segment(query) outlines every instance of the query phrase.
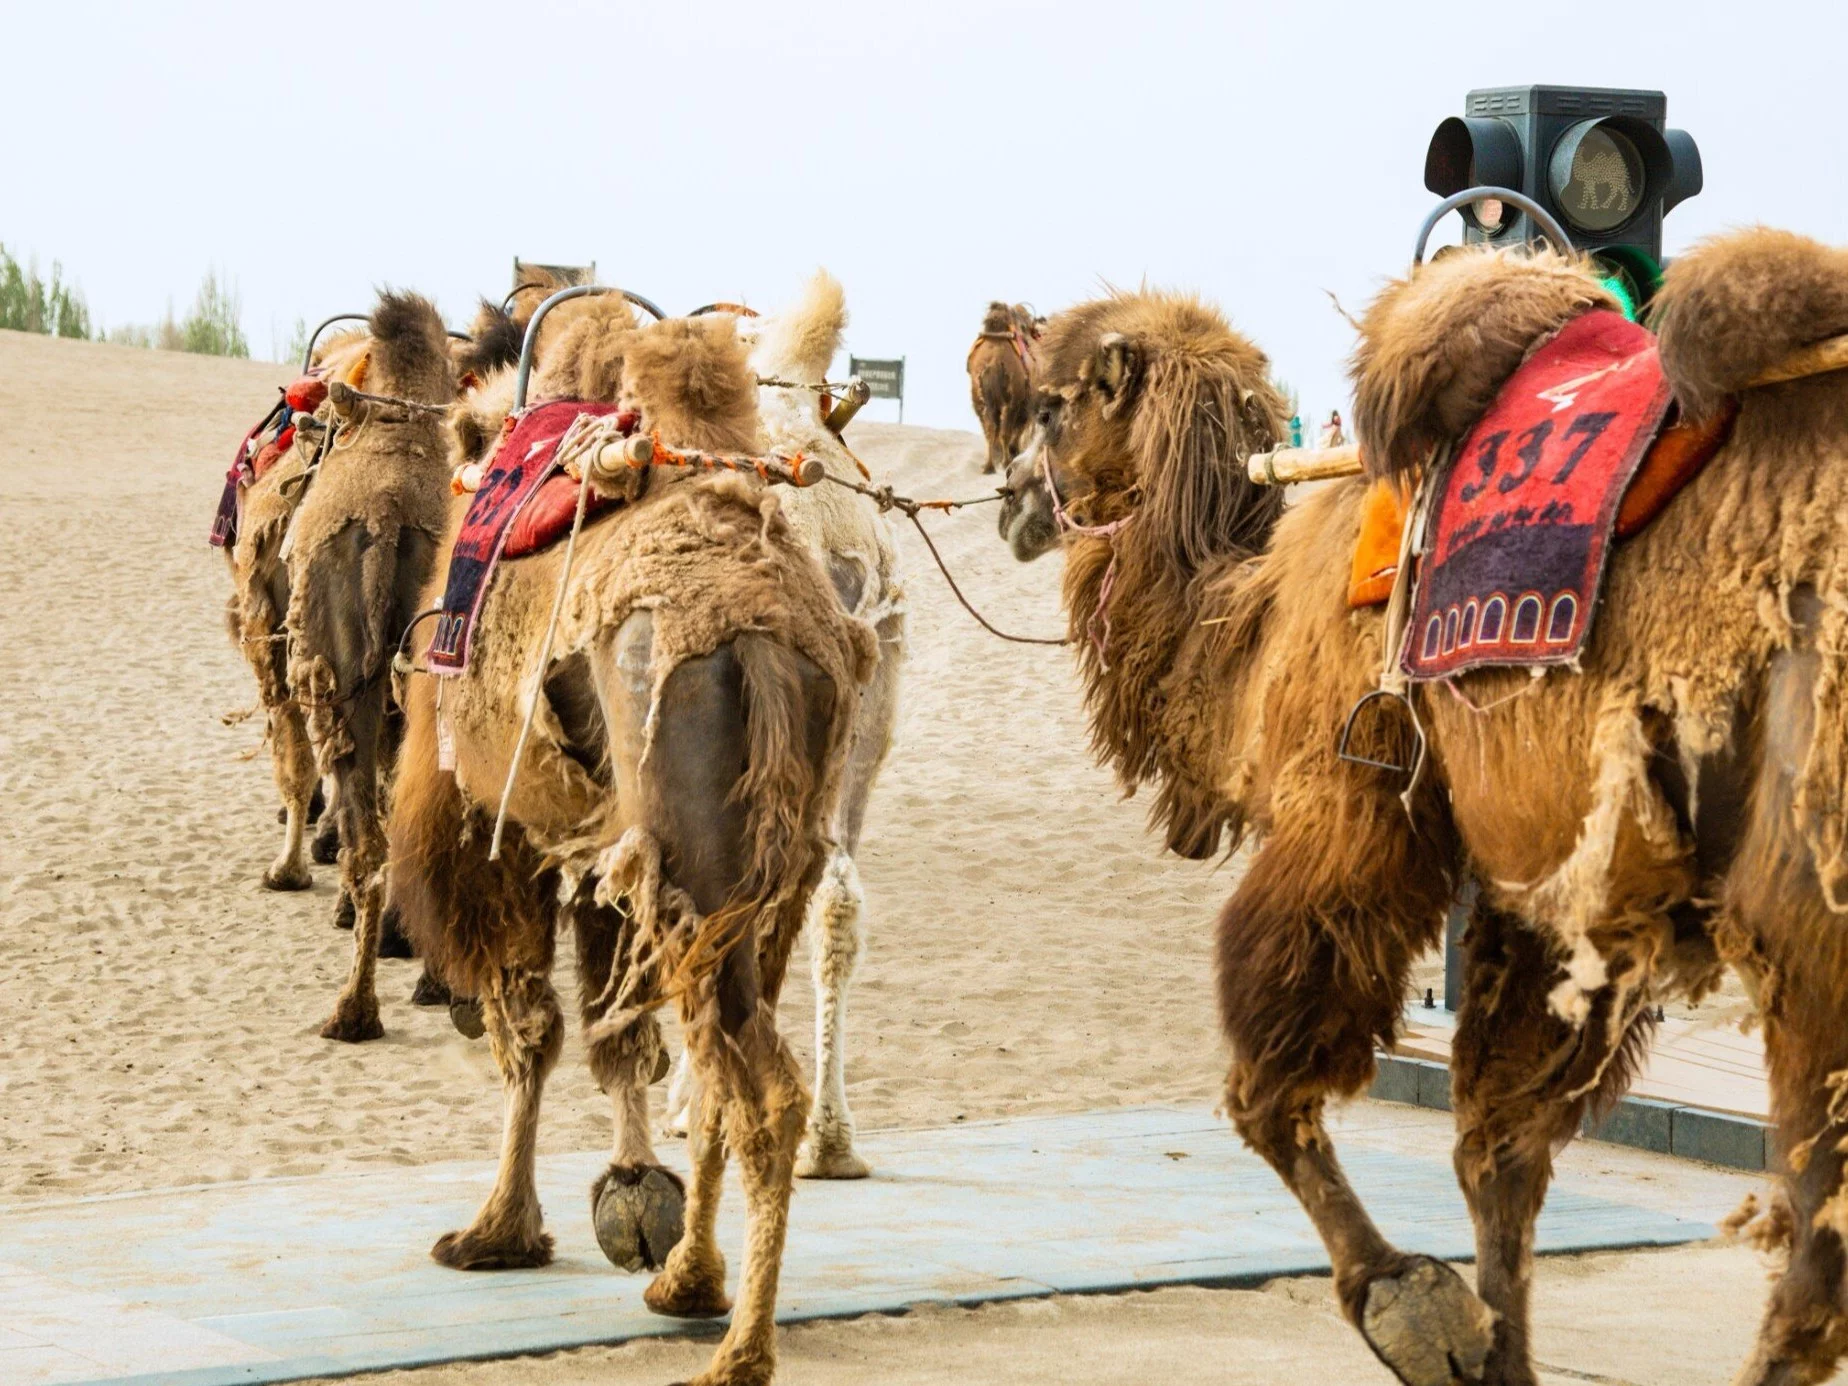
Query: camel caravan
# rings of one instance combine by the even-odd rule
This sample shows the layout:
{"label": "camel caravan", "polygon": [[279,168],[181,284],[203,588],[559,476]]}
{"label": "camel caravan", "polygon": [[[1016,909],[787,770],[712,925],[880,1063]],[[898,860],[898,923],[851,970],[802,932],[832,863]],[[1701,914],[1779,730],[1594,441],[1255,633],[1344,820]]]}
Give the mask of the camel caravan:
{"label": "camel caravan", "polygon": [[[1387,285],[1360,319],[1351,368],[1359,446],[1353,473],[1289,498],[1288,405],[1263,351],[1192,294],[1115,292],[1051,316],[992,303],[967,364],[991,470],[1005,472],[999,534],[1022,562],[1060,550],[1068,630],[1096,752],[1178,856],[1243,858],[1217,927],[1216,999],[1231,1058],[1224,1100],[1235,1129],[1300,1201],[1328,1248],[1339,1307],[1385,1366],[1408,1386],[1536,1383],[1529,1333],[1534,1231],[1559,1150],[1626,1091],[1666,999],[1699,999],[1735,971],[1759,1010],[1785,1173],[1750,1234],[1783,1258],[1742,1384],[1821,1382],[1848,1351],[1848,807],[1848,350],[1848,270],[1848,252],[1760,229],[1710,240],[1671,265],[1642,325],[1584,257],[1547,250],[1459,249]],[[457,1270],[541,1266],[553,1256],[534,1181],[539,1101],[566,1027],[551,976],[562,926],[574,939],[586,1060],[612,1107],[613,1148],[590,1196],[596,1238],[615,1266],[655,1271],[645,1302],[668,1316],[732,1316],[701,1384],[767,1383],[774,1375],[776,1294],[794,1177],[865,1177],[846,1100],[844,1011],[865,908],[854,853],[897,720],[907,609],[888,508],[842,438],[856,397],[827,374],[847,325],[842,288],[824,273],[774,317],[729,305],[674,318],[634,292],[537,280],[452,338],[428,300],[386,292],[362,327],[313,346],[303,379],[243,446],[219,521],[234,575],[231,632],[256,674],[282,810],[284,846],[262,884],[295,890],[336,851],[355,964],[323,1035],[355,1042],[380,1034],[374,965],[394,916],[429,976],[419,993],[476,1007],[504,1086],[505,1134],[489,1199],[431,1254]],[[1443,1262],[1388,1243],[1345,1177],[1325,1120],[1329,1105],[1364,1093],[1399,1032],[1410,971],[1460,898],[1471,902],[1452,1074],[1456,1173],[1477,1232],[1474,1290]],[[776,1002],[805,929],[817,993],[814,1095],[776,1027]],[[749,1219],[735,1297],[715,1232],[723,1170],[738,1159]],[[662,1080],[693,1171],[685,1183],[657,1157],[648,1090]],[[672,1060],[657,1015],[671,1005],[686,1043]]]}

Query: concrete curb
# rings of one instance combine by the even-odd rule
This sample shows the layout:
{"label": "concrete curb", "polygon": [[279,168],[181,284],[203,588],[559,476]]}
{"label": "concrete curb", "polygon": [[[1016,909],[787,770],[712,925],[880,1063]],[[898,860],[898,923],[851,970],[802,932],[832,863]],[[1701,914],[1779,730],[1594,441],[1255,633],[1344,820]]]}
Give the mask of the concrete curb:
{"label": "concrete curb", "polygon": [[[1764,1122],[1735,1114],[1626,1096],[1595,1128],[1588,1117],[1583,1133],[1587,1138],[1739,1170],[1778,1171],[1774,1129]],[[1377,1053],[1377,1074],[1369,1093],[1371,1098],[1446,1111],[1451,1110],[1448,1066],[1435,1061]]]}

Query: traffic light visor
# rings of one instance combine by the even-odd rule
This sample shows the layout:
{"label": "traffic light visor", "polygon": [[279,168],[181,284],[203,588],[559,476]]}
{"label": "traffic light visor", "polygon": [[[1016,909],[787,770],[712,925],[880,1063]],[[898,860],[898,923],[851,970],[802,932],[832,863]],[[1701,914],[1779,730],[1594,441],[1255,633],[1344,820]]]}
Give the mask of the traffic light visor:
{"label": "traffic light visor", "polygon": [[1662,196],[1673,162],[1662,134],[1646,122],[1619,116],[1601,119],[1582,121],[1568,128],[1555,144],[1548,165],[1548,185],[1554,205],[1575,230],[1605,235],[1621,228]]}
{"label": "traffic light visor", "polygon": [[[1498,118],[1449,117],[1440,124],[1428,148],[1424,183],[1431,192],[1445,198],[1470,187],[1487,186],[1519,188],[1522,184],[1522,154],[1519,136],[1512,125]],[[1477,229],[1492,236],[1501,232],[1512,218],[1501,201],[1479,203],[1461,210]]]}

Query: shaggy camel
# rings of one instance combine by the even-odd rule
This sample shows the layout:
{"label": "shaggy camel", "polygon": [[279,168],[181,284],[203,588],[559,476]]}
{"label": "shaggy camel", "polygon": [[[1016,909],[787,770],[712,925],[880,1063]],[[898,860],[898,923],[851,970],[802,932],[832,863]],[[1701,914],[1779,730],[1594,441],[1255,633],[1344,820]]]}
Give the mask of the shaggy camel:
{"label": "shaggy camel", "polygon": [[[302,710],[288,695],[283,619],[289,604],[288,573],[282,550],[289,526],[305,492],[305,474],[322,435],[299,427],[289,448],[242,492],[237,539],[225,551],[234,586],[225,611],[230,637],[255,674],[284,830],[283,849],[261,878],[264,888],[289,891],[307,889],[312,883],[308,829],[316,817],[317,780]],[[317,344],[311,363],[316,372],[334,373],[348,368],[365,347],[364,332],[347,332]],[[335,818],[323,805],[311,850],[315,861],[331,865],[339,852]]]}
{"label": "shaggy camel", "polygon": [[[419,949],[458,991],[479,996],[508,1102],[498,1182],[471,1226],[438,1240],[432,1255],[456,1269],[541,1265],[551,1259],[532,1169],[541,1088],[561,1049],[563,1020],[549,976],[560,924],[576,934],[588,1062],[616,1108],[616,1150],[592,1193],[600,1240],[630,1266],[658,1263],[661,1231],[678,1220],[679,1182],[653,1160],[645,1088],[664,1057],[655,1009],[676,1002],[702,1095],[691,1138],[694,1173],[681,1235],[644,1297],[657,1312],[698,1317],[726,1313],[725,1262],[715,1240],[716,1205],[728,1150],[741,1162],[750,1222],[737,1310],[700,1384],[764,1383],[773,1376],[775,1299],[794,1164],[808,1108],[798,1069],[775,1027],[775,1005],[805,909],[832,851],[827,824],[846,767],[859,696],[877,658],[873,630],[842,612],[828,579],[782,514],[780,497],[751,478],[656,471],[635,473],[627,505],[588,524],[578,538],[549,663],[533,668],[564,565],[563,544],[500,566],[482,609],[464,674],[414,680],[389,832],[394,891]],[[677,319],[626,332],[592,299],[553,341],[537,393],[572,398],[587,375],[613,374],[644,425],[673,447],[749,453],[761,441],[754,377],[730,316]],[[493,381],[455,418],[453,460],[474,461],[492,426]],[[488,844],[528,698],[537,698],[537,720],[509,799],[504,851],[490,860]]]}
{"label": "shaggy camel", "polygon": [[[845,611],[875,628],[879,660],[861,700],[832,831],[835,847],[809,905],[806,931],[815,996],[816,1085],[806,1144],[796,1174],[808,1178],[862,1178],[871,1171],[853,1147],[854,1130],[844,1078],[846,992],[862,946],[864,895],[854,862],[872,789],[893,741],[905,647],[905,602],[895,542],[889,524],[866,499],[840,487],[821,485],[781,493],[783,513],[824,568]],[[843,290],[836,279],[821,271],[811,280],[801,301],[771,319],[741,319],[738,330],[753,342],[752,363],[760,379],[820,386],[841,344],[847,320]],[[760,386],[760,409],[767,442],[778,452],[818,459],[830,474],[847,481],[859,478],[858,466],[838,435],[824,424],[822,395],[815,389]],[[689,1056],[683,1051],[670,1084],[668,1128],[684,1132],[692,1101]]]}
{"label": "shaggy camel", "polygon": [[[1558,1148],[1623,1091],[1647,1042],[1657,1001],[1710,988],[1725,961],[1740,969],[1763,1012],[1774,1110],[1790,1170],[1760,1234],[1785,1241],[1787,1260],[1740,1384],[1782,1386],[1823,1381],[1848,1346],[1844,1276],[1848,1135],[1848,822],[1840,793],[1848,758],[1848,376],[1822,376],[1755,390],[1749,382],[1795,347],[1848,330],[1848,254],[1762,230],[1711,242],[1674,263],[1654,308],[1663,365],[1684,415],[1699,420],[1739,399],[1730,439],[1650,526],[1612,551],[1599,613],[1577,672],[1475,671],[1459,680],[1466,699],[1414,686],[1432,759],[1403,805],[1406,776],[1339,760],[1336,738],[1348,709],[1377,683],[1385,654],[1380,610],[1349,610],[1345,588],[1365,481],[1334,483],[1290,510],[1245,480],[1245,456],[1282,438],[1282,407],[1263,356],[1196,301],[1138,293],[1080,306],[1052,323],[1036,445],[1016,466],[1005,530],[1021,558],[1047,546],[1027,533],[1033,509],[1056,505],[1068,529],[1065,589],[1096,747],[1129,786],[1154,785],[1153,815],[1173,849],[1197,857],[1252,837],[1257,850],[1219,921],[1219,1000],[1233,1055],[1226,1100],[1238,1129],[1300,1199],[1329,1247],[1340,1305],[1385,1364],[1414,1386],[1535,1383],[1529,1340],[1532,1232]],[[1366,315],[1354,367],[1361,448],[1378,473],[1404,476],[1468,430],[1527,352],[1579,312],[1611,302],[1583,263],[1472,252],[1450,256],[1387,288]],[[1439,1262],[1387,1244],[1343,1176],[1322,1118],[1327,1101],[1363,1091],[1398,1026],[1409,964],[1433,944],[1462,870],[1482,883],[1467,937],[1466,989],[1452,1061],[1457,1173],[1478,1231],[1477,1293]],[[1403,720],[1376,722],[1359,752],[1404,765],[1412,740]]]}
{"label": "shaggy camel", "polygon": [[972,406],[979,420],[988,447],[984,473],[1004,472],[1027,439],[1033,418],[1032,370],[1036,346],[1044,323],[1023,305],[1010,305],[997,301],[989,303],[981,330],[968,355],[966,369],[970,382]]}
{"label": "shaggy camel", "polygon": [[[284,618],[289,606],[289,570],[284,554],[290,525],[313,480],[306,475],[321,444],[330,409],[324,402],[271,466],[243,490],[236,542],[225,550],[234,585],[225,612],[230,637],[255,674],[280,802],[278,817],[284,828],[283,849],[261,879],[268,890],[302,890],[313,884],[308,858],[324,866],[336,864],[339,847],[336,812],[328,811],[323,792],[333,785],[317,780],[303,710],[288,694]],[[468,336],[450,335],[449,350],[462,376],[488,374],[517,361],[525,322],[538,300],[529,292],[509,296],[523,305],[511,314],[484,302]],[[371,342],[363,329],[352,329],[315,342],[307,365],[319,378],[343,378],[365,354]],[[353,903],[343,890],[338,918],[342,927],[352,927]],[[540,295],[551,290],[546,279],[534,287]],[[311,841],[305,829],[319,826]]]}
{"label": "shaggy camel", "polygon": [[[329,424],[341,429],[292,521],[288,563],[287,666],[289,696],[303,711],[317,772],[334,783],[330,809],[338,824],[343,894],[354,907],[354,963],[323,1037],[356,1043],[382,1036],[374,977],[383,926],[384,800],[395,740],[387,674],[400,634],[412,618],[446,522],[451,495],[438,415],[353,400],[343,407],[330,401]],[[443,322],[427,299],[387,292],[368,321],[368,343],[345,381],[373,393],[437,407],[455,397],[457,375]]]}

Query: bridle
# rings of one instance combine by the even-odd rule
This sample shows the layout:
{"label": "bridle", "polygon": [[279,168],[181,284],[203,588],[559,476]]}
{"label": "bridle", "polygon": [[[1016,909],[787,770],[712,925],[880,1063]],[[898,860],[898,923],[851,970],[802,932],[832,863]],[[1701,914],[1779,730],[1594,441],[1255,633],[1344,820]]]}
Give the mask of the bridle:
{"label": "bridle", "polygon": [[1050,497],[1056,524],[1061,533],[1101,539],[1110,544],[1111,556],[1100,585],[1096,607],[1087,625],[1087,633],[1097,654],[1101,672],[1110,671],[1107,651],[1110,629],[1109,604],[1113,592],[1118,560],[1114,539],[1134,518],[1134,512],[1102,525],[1087,525],[1074,520],[1065,509],[1051,471],[1049,452],[1042,441],[1039,461],[1041,474]]}

